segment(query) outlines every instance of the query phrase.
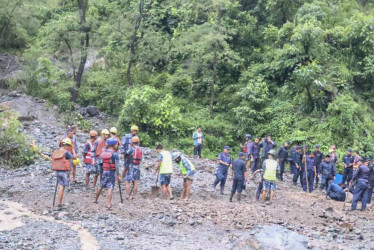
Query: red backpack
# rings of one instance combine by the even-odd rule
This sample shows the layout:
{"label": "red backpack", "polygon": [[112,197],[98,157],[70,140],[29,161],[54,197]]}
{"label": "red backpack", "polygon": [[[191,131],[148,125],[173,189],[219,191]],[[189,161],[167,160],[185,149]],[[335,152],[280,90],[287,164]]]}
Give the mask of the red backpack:
{"label": "red backpack", "polygon": [[62,148],[59,149],[54,151],[52,155],[52,170],[55,171],[69,171],[71,167],[71,159],[66,159],[65,156],[66,152],[68,152],[68,151]]}
{"label": "red backpack", "polygon": [[139,165],[141,163],[142,157],[142,153],[143,153],[141,148],[139,147],[134,147],[133,152],[133,158],[132,163],[136,165]]}
{"label": "red backpack", "polygon": [[248,141],[247,143],[246,141],[242,147],[242,151],[243,153],[247,153],[248,152],[247,145]]}

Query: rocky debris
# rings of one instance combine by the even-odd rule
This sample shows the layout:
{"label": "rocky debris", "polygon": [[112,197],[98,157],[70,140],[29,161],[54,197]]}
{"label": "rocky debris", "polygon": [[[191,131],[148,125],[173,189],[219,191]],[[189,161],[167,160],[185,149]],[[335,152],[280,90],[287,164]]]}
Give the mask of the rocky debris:
{"label": "rocky debris", "polygon": [[100,114],[99,109],[98,111],[97,107],[93,106],[87,106],[89,107],[85,108],[85,112],[90,116],[92,117],[96,116]]}

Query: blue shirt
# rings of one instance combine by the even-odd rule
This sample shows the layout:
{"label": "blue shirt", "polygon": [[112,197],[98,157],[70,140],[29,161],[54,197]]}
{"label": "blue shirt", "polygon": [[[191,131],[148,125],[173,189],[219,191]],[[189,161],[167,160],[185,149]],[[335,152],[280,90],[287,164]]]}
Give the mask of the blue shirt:
{"label": "blue shirt", "polygon": [[263,143],[262,144],[263,148],[262,153],[262,157],[265,158],[270,150],[275,148],[277,145],[273,140],[272,142],[274,143],[272,143],[266,139],[265,139]]}
{"label": "blue shirt", "polygon": [[246,168],[246,164],[242,159],[238,158],[239,159],[234,160],[232,164],[232,168],[234,172],[234,179],[240,180],[244,180],[244,174],[247,170]]}
{"label": "blue shirt", "polygon": [[369,180],[369,177],[370,171],[369,167],[365,166],[366,165],[363,165],[359,166],[356,172],[354,172],[353,176],[352,181],[355,181],[361,179]]}
{"label": "blue shirt", "polygon": [[346,199],[346,195],[344,190],[341,187],[334,183],[333,183],[329,185],[326,192],[326,196],[329,196],[331,199],[340,201],[344,201]]}
{"label": "blue shirt", "polygon": [[307,170],[309,171],[314,170],[315,163],[314,158],[312,158],[309,156],[306,157]]}
{"label": "blue shirt", "polygon": [[[231,164],[231,158],[230,154],[227,154],[223,152],[221,152],[218,157],[218,159],[225,163]],[[224,165],[220,163],[219,162],[219,167],[226,167],[226,168],[229,166]]]}
{"label": "blue shirt", "polygon": [[260,149],[262,146],[261,144],[257,143],[252,143],[250,149],[249,153],[251,156],[252,157],[255,159],[259,158],[260,153]]}
{"label": "blue shirt", "polygon": [[[353,167],[354,159],[355,157],[352,155],[345,155],[342,160],[343,163],[347,165],[347,167],[351,167],[351,168]],[[348,165],[353,164],[350,166]]]}

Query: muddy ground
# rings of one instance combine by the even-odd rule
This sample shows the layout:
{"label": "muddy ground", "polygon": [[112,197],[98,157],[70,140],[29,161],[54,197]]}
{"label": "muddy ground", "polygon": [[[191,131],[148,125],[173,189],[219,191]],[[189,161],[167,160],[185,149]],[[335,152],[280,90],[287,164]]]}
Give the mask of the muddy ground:
{"label": "muddy ground", "polygon": [[[210,160],[191,158],[197,169],[196,177],[193,183],[192,197],[190,201],[150,199],[149,194],[155,179],[153,165],[157,158],[156,151],[149,149],[145,149],[139,195],[136,200],[120,202],[117,185],[114,193],[113,208],[110,212],[105,207],[106,197],[100,197],[99,204],[93,204],[94,190],[86,190],[84,186],[84,170],[82,166],[77,169],[79,184],[71,184],[65,193],[64,202],[66,207],[62,210],[53,209],[52,203],[56,179],[49,162],[39,159],[34,165],[12,170],[5,167],[0,168],[0,249],[117,249],[121,248],[140,249],[303,249],[374,249],[374,216],[372,210],[348,212],[349,203],[343,211],[343,203],[328,200],[320,193],[305,194],[300,187],[291,186],[290,176],[286,176],[285,182],[279,184],[273,205],[263,205],[255,201],[255,184],[251,183],[245,192],[242,202],[228,202],[231,182],[227,183],[226,194],[222,196],[217,191],[213,192],[209,191],[214,178],[216,163]],[[2,97],[0,102],[24,116],[33,117],[23,122],[24,133],[46,152],[54,150],[64,131],[58,114],[41,100],[14,93]],[[175,165],[171,186],[176,197],[181,193],[182,179]],[[84,132],[77,134],[81,151],[87,136]],[[105,124],[105,120],[98,123],[94,118],[89,118],[93,124]]]}

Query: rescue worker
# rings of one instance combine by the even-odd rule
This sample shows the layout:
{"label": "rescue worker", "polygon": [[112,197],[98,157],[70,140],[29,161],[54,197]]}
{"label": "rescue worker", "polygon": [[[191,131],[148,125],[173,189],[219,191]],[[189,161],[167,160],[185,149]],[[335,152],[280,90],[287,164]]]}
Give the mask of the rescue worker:
{"label": "rescue worker", "polygon": [[156,166],[156,169],[155,174],[159,173],[160,175],[160,182],[162,195],[162,199],[166,199],[167,195],[168,192],[170,196],[170,199],[173,199],[172,191],[170,185],[171,180],[171,176],[173,172],[172,160],[172,156],[170,152],[165,150],[161,144],[158,144],[156,148],[158,154],[159,154],[158,158],[158,162]]}
{"label": "rescue worker", "polygon": [[251,167],[251,172],[253,173],[259,168],[260,160],[260,149],[262,146],[263,145],[259,143],[259,139],[260,138],[256,137],[254,143],[252,143],[249,149],[249,154],[252,162]]}
{"label": "rescue worker", "polygon": [[183,175],[183,189],[181,195],[180,200],[189,200],[190,198],[191,185],[194,177],[195,172],[195,168],[193,164],[180,152],[176,152],[172,154],[173,161],[175,161],[178,165],[182,175]]}
{"label": "rescue worker", "polygon": [[286,162],[287,164],[288,158],[288,149],[290,145],[290,141],[286,141],[284,144],[284,146],[280,146],[278,149],[276,156],[276,158],[280,168],[278,179],[281,181],[283,181],[283,175],[285,167]]}
{"label": "rescue worker", "polygon": [[140,165],[142,161],[142,156],[143,152],[141,148],[139,146],[140,141],[137,135],[131,138],[131,140],[132,144],[125,154],[126,158],[127,156],[129,160],[129,165],[127,170],[126,173],[125,179],[126,183],[126,199],[130,199],[130,189],[131,181],[133,184],[133,191],[131,199],[132,199],[136,198],[138,187],[138,183],[140,179]]}
{"label": "rescue worker", "polygon": [[[75,130],[73,128],[69,127],[64,137],[61,138],[59,146],[61,147],[62,145],[62,141],[67,138],[70,139],[72,146],[69,150],[69,152],[73,155],[73,159],[78,159],[76,144],[76,143],[73,142],[75,137],[74,132],[75,134]],[[75,184],[77,182],[76,175],[76,167],[73,163],[72,168],[69,172],[69,176],[70,174],[71,171],[72,173],[72,180]]]}
{"label": "rescue worker", "polygon": [[[118,132],[116,128],[115,127],[111,127],[109,131],[110,133],[110,138],[115,138],[118,142],[118,144],[119,150],[121,146],[121,140],[120,140],[118,136],[117,138],[117,132]],[[119,151],[120,153],[120,149]]]}
{"label": "rescue worker", "polygon": [[[319,178],[318,174],[320,174],[320,166],[324,158],[324,154],[320,151],[320,145],[315,145],[315,150],[314,152],[316,169],[317,171],[317,175],[315,177],[315,189],[319,188],[318,187],[319,182]],[[327,187],[327,183],[325,183],[326,189]]]}
{"label": "rescue worker", "polygon": [[102,162],[100,158],[100,155],[106,147],[107,145],[107,141],[109,136],[109,132],[106,128],[101,131],[101,137],[98,138],[94,143],[91,152],[92,166],[93,164],[95,175],[93,181],[93,188],[95,188],[97,183],[98,177],[102,175]]}
{"label": "rescue worker", "polygon": [[68,173],[72,167],[73,154],[71,153],[73,145],[70,139],[66,138],[61,141],[60,156],[56,157],[54,157],[55,152],[52,156],[52,169],[56,171],[56,175],[59,188],[58,197],[58,207],[61,208],[62,206],[62,201],[64,193],[65,187],[69,186],[69,180]]}
{"label": "rescue worker", "polygon": [[301,153],[302,147],[297,145],[296,152],[292,153],[291,156],[293,163],[294,161],[295,167],[293,179],[293,185],[296,186],[297,184],[298,179],[300,179],[301,186],[303,186],[302,183],[302,176],[304,169],[302,165],[302,151]]}
{"label": "rescue worker", "polygon": [[251,158],[250,153],[250,148],[252,147],[252,143],[251,138],[253,137],[249,134],[247,134],[246,137],[246,152],[247,150],[246,157],[246,165],[248,170],[250,167]]}
{"label": "rescue worker", "polygon": [[224,149],[224,151],[219,154],[218,158],[219,166],[218,164],[218,169],[216,174],[216,178],[213,185],[213,189],[214,191],[218,183],[220,183],[220,194],[223,195],[224,195],[224,189],[228,174],[228,170],[231,166],[231,157],[229,153],[230,148],[229,146],[225,146]]}
{"label": "rescue worker", "polygon": [[367,202],[368,203],[370,204],[371,202],[374,186],[374,161],[372,162],[371,163],[369,167],[370,171],[369,178],[369,183],[370,187],[369,188],[369,192]]}
{"label": "rescue worker", "polygon": [[202,150],[204,139],[204,135],[201,130],[201,127],[197,127],[197,130],[193,133],[194,149],[194,155],[196,156],[198,155],[200,159],[201,157]]}
{"label": "rescue worker", "polygon": [[344,167],[344,171],[343,175],[342,184],[344,184],[345,185],[347,181],[347,184],[351,181],[353,173],[353,166],[355,157],[353,156],[352,155],[352,149],[348,149],[347,152],[347,154],[343,157],[342,162],[342,163]]}
{"label": "rescue worker", "polygon": [[236,191],[238,194],[237,199],[239,203],[241,200],[241,196],[243,188],[243,183],[245,180],[248,184],[249,183],[248,174],[245,161],[244,160],[246,155],[242,152],[240,152],[237,159],[233,161],[231,169],[231,181],[233,178],[233,184],[231,192],[230,201],[231,203]]}
{"label": "rescue worker", "polygon": [[268,192],[270,192],[270,204],[272,203],[276,189],[276,184],[277,174],[280,170],[280,168],[279,163],[275,160],[272,158],[276,155],[274,150],[270,150],[268,153],[268,159],[267,159],[263,162],[262,169],[262,173],[263,173],[262,177],[263,185],[264,189],[262,193],[262,202],[264,203]]}
{"label": "rescue worker", "polygon": [[369,167],[364,165],[364,160],[361,158],[357,160],[357,170],[354,174],[351,182],[356,182],[354,189],[352,192],[353,194],[353,198],[352,202],[351,211],[352,211],[356,210],[357,204],[360,199],[362,204],[361,211],[363,211],[366,209],[366,205],[368,200],[369,184],[369,177],[370,171]]}
{"label": "rescue worker", "polygon": [[[346,197],[346,193],[343,188],[336,184],[331,181],[326,191],[326,197],[328,197],[333,200],[338,201],[345,201]],[[331,159],[330,160],[331,162]]]}
{"label": "rescue worker", "polygon": [[303,191],[306,192],[307,192],[307,187],[308,185],[309,189],[310,194],[313,190],[313,185],[314,177],[316,173],[316,168],[314,160],[314,152],[312,152],[304,158],[303,159],[303,164],[306,164],[307,170],[308,171],[304,171],[303,176]]}
{"label": "rescue worker", "polygon": [[121,155],[124,157],[124,169],[122,175],[122,179],[124,179],[126,175],[126,171],[127,171],[130,164],[130,160],[125,155],[125,154],[130,147],[131,143],[131,138],[138,135],[139,130],[138,126],[134,125],[132,125],[130,129],[131,131],[131,133],[127,134],[126,133],[122,139]]}
{"label": "rescue worker", "polygon": [[107,146],[105,150],[100,154],[100,157],[102,164],[103,171],[100,182],[100,186],[97,191],[94,203],[98,204],[98,199],[102,191],[105,187],[108,191],[108,198],[106,207],[109,209],[111,208],[111,204],[113,192],[115,186],[116,172],[118,177],[119,172],[120,164],[119,165],[120,158],[117,152],[118,148],[118,142],[115,138],[111,138],[107,140]]}
{"label": "rescue worker", "polygon": [[262,164],[265,159],[267,159],[268,152],[272,149],[274,149],[278,146],[277,145],[271,138],[271,135],[269,134],[266,136],[267,137],[262,139]]}
{"label": "rescue worker", "polygon": [[85,165],[86,173],[85,183],[86,185],[86,189],[89,189],[89,178],[91,174],[96,173],[94,170],[92,162],[92,156],[91,158],[92,153],[92,149],[94,144],[97,139],[98,135],[97,131],[93,130],[92,129],[89,133],[90,138],[87,142],[84,147],[83,156]]}
{"label": "rescue worker", "polygon": [[324,160],[322,162],[319,167],[319,172],[321,179],[320,191],[321,191],[325,188],[326,190],[329,184],[329,183],[335,179],[336,170],[336,166],[331,162],[331,156],[328,154]]}

